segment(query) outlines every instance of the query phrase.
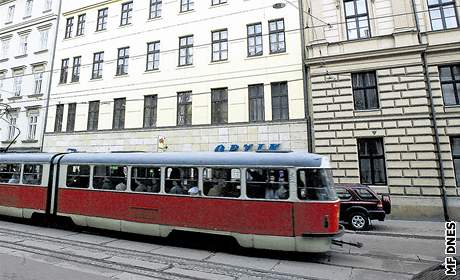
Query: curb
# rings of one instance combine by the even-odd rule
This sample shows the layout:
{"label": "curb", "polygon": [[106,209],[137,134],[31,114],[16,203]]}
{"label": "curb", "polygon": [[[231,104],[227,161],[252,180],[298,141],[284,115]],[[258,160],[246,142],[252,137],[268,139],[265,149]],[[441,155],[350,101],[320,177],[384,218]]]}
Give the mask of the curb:
{"label": "curb", "polygon": [[[345,230],[345,233],[349,234],[366,235],[380,236],[397,237],[401,237],[417,239],[439,240],[444,240],[445,238],[444,236],[424,235],[411,234],[403,233],[382,232],[376,231],[357,231]],[[460,238],[457,238],[457,241],[460,241]]]}

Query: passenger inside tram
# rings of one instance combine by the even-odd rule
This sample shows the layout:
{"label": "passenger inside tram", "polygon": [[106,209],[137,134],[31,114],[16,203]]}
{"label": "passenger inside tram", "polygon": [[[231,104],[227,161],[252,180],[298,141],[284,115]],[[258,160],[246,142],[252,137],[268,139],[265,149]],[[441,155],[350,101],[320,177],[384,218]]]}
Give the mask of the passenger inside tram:
{"label": "passenger inside tram", "polygon": [[241,193],[241,177],[241,173],[239,169],[215,168],[205,168],[203,172],[203,189],[205,196],[218,197],[239,197]]}
{"label": "passenger inside tram", "polygon": [[289,183],[285,179],[285,174],[288,174],[286,170],[262,169],[247,169],[247,194],[249,198],[268,199],[289,199]]}
{"label": "passenger inside tram", "polygon": [[298,171],[297,186],[298,184],[298,195],[299,199],[306,200],[317,200],[322,201],[334,199],[337,197],[333,189],[333,183],[332,174],[330,170],[322,169],[305,169]]}

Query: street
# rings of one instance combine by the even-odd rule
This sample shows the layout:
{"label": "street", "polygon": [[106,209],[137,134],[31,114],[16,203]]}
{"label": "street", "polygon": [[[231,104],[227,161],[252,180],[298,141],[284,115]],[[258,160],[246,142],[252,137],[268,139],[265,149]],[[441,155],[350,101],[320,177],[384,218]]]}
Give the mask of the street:
{"label": "street", "polygon": [[19,279],[23,280],[46,279],[87,279],[91,280],[106,279],[299,279],[337,279],[342,280],[361,279],[407,279],[442,260],[444,241],[435,227],[443,223],[433,223],[434,230],[415,236],[404,233],[388,233],[390,227],[383,223],[375,225],[375,231],[364,234],[349,232],[342,237],[343,241],[364,243],[362,249],[348,246],[340,247],[334,246],[332,251],[326,254],[303,254],[272,252],[256,250],[244,250],[223,244],[213,238],[208,242],[197,240],[193,235],[188,239],[171,240],[125,235],[120,236],[114,233],[80,232],[41,227],[10,222],[0,221],[0,279]]}

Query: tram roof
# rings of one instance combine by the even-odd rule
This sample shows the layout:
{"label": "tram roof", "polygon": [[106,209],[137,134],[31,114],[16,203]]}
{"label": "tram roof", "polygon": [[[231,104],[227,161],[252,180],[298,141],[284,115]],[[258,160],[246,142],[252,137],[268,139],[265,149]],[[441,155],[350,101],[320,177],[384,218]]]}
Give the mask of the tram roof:
{"label": "tram roof", "polygon": [[205,166],[269,166],[302,167],[329,167],[327,163],[328,161],[326,157],[314,154],[303,152],[273,153],[269,152],[265,153],[248,152],[168,152],[166,153],[72,153],[64,155],[60,162],[64,164],[116,164],[139,165],[145,164],[148,165],[166,165]]}
{"label": "tram roof", "polygon": [[50,153],[16,153],[12,152],[14,153],[0,153],[0,163],[49,163],[52,159],[52,157],[56,154]]}

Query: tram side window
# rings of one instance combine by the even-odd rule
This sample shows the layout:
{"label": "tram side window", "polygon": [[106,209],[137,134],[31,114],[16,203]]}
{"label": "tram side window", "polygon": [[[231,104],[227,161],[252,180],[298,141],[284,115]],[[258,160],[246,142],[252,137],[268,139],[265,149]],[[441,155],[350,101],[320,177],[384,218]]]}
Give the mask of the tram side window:
{"label": "tram side window", "polygon": [[0,164],[0,182],[3,183],[18,184],[20,179],[21,168],[21,164]]}
{"label": "tram side window", "polygon": [[166,170],[165,187],[165,191],[170,194],[199,195],[198,182],[198,168],[180,167],[168,167]]}
{"label": "tram side window", "polygon": [[247,195],[249,198],[272,199],[289,199],[289,190],[288,169],[248,169],[247,172],[246,183],[247,187]]}
{"label": "tram side window", "polygon": [[90,166],[88,165],[70,165],[67,167],[67,171],[66,186],[72,188],[89,188],[90,170]]}
{"label": "tram side window", "polygon": [[338,198],[333,188],[334,185],[331,171],[326,169],[302,169],[297,171],[297,188],[298,198],[302,200],[314,200],[319,201],[334,200]]}
{"label": "tram side window", "polygon": [[151,167],[132,167],[131,174],[131,190],[137,192],[147,192],[158,193],[160,192],[161,172],[161,168]]}
{"label": "tram side window", "polygon": [[205,168],[203,175],[203,191],[206,196],[219,197],[240,197],[241,191],[241,175],[239,169],[235,169]]}
{"label": "tram side window", "polygon": [[112,165],[108,166],[95,166],[94,168],[93,187],[96,189],[110,190],[125,191],[127,188],[127,170],[128,170],[126,166],[117,166]]}
{"label": "tram side window", "polygon": [[24,166],[23,177],[23,181],[22,179],[23,184],[32,185],[41,185],[42,177],[42,172],[43,168],[42,165],[34,164],[25,164]]}

